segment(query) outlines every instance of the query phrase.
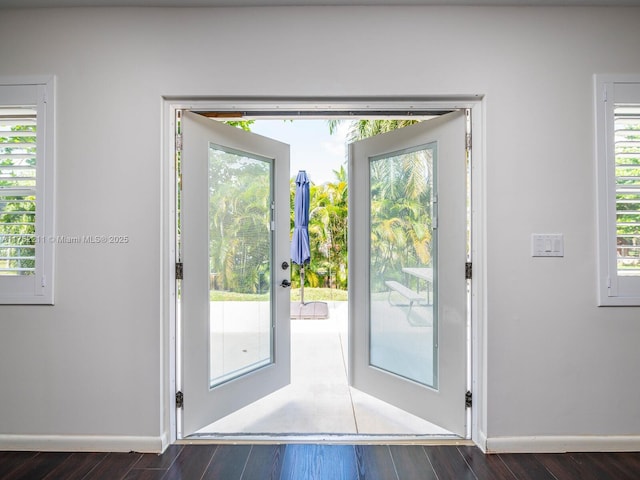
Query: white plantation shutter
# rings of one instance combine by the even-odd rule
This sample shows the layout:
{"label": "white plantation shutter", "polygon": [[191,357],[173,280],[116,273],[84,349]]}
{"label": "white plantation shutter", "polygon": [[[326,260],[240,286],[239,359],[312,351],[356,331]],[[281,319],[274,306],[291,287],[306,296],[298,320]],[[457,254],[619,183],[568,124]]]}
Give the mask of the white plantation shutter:
{"label": "white plantation shutter", "polygon": [[0,76],[0,303],[11,304],[53,304],[53,257],[55,242],[53,223],[53,92],[52,81],[4,81]]}
{"label": "white plantation shutter", "polygon": [[640,76],[619,76],[615,77],[596,77],[596,93],[598,177],[599,270],[599,305],[640,305]]}
{"label": "white plantation shutter", "polygon": [[616,196],[615,200],[616,210],[617,274],[623,276],[640,276],[640,97],[635,104],[615,104],[614,109],[614,143]]}
{"label": "white plantation shutter", "polygon": [[37,119],[37,112],[34,105],[18,108],[0,107],[0,275],[35,275],[37,177],[36,133]]}

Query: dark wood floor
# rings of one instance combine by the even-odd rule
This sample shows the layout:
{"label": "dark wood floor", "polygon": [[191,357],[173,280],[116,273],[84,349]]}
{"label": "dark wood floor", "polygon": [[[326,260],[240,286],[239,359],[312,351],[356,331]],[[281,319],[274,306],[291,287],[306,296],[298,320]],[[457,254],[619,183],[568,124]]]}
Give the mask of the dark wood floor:
{"label": "dark wood floor", "polygon": [[462,446],[334,445],[297,444],[277,445],[172,445],[163,455],[127,453],[0,452],[0,480],[29,479],[74,480],[84,479],[169,480],[188,479],[257,480],[280,479],[313,480],[349,480],[353,479],[410,480],[486,479],[559,480],[610,480],[640,479],[640,453],[507,454],[485,455],[475,447]]}

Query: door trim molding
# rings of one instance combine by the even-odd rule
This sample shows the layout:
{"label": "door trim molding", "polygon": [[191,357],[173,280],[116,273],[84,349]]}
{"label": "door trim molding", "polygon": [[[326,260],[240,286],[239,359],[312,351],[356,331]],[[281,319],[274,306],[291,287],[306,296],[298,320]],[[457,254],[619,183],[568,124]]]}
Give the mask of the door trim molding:
{"label": "door trim molding", "polygon": [[161,149],[162,155],[161,176],[161,231],[160,270],[161,280],[161,318],[160,359],[162,366],[160,384],[161,431],[165,433],[171,443],[176,441],[179,428],[176,412],[175,394],[179,385],[177,350],[180,340],[176,325],[176,286],[173,278],[176,258],[175,128],[175,111],[180,110],[244,112],[253,111],[273,113],[272,117],[290,116],[292,112],[306,112],[309,118],[320,118],[352,112],[373,112],[379,114],[403,111],[410,115],[418,111],[441,111],[447,109],[471,109],[472,137],[471,190],[471,257],[474,263],[469,313],[471,318],[468,342],[469,355],[468,384],[473,394],[473,406],[467,410],[469,430],[467,435],[475,444],[482,444],[486,438],[486,381],[486,290],[486,269],[484,263],[486,256],[486,219],[484,214],[486,203],[484,124],[484,99],[482,94],[464,95],[370,97],[347,96],[337,97],[321,97],[191,96],[162,96]]}

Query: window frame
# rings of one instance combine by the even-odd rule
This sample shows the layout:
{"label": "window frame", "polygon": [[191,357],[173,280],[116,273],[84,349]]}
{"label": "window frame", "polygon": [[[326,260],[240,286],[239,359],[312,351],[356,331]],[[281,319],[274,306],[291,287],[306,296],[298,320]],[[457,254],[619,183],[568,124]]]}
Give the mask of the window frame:
{"label": "window frame", "polygon": [[55,170],[55,78],[51,76],[36,76],[4,77],[0,76],[0,106],[9,106],[24,103],[23,98],[33,99],[37,109],[36,172],[36,209],[35,234],[36,238],[35,261],[35,275],[0,275],[0,304],[9,305],[35,304],[54,305],[54,276],[55,238],[54,217],[55,207],[54,202]]}
{"label": "window frame", "polygon": [[598,246],[598,306],[640,306],[640,276],[622,276],[618,274],[617,257],[616,172],[614,117],[614,110],[617,102],[627,102],[630,97],[633,103],[640,104],[640,74],[638,75],[595,75],[595,119],[597,204]]}

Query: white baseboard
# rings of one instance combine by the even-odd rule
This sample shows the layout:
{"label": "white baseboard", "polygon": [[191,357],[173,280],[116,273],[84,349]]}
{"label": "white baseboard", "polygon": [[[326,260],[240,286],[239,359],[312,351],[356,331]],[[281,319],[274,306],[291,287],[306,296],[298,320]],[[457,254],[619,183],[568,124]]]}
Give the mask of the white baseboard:
{"label": "white baseboard", "polygon": [[159,452],[153,452],[156,453],[163,453],[171,444],[170,436],[169,432],[165,431],[163,433],[160,438],[161,444],[161,451]]}
{"label": "white baseboard", "polygon": [[478,431],[476,438],[473,438],[473,440],[476,445],[483,453],[487,453],[487,440],[486,436],[483,431]]}
{"label": "white baseboard", "polygon": [[628,436],[542,436],[520,437],[492,437],[486,439],[486,453],[553,453],[576,452],[605,452],[640,451],[640,435]]}
{"label": "white baseboard", "polygon": [[54,451],[77,452],[128,452],[133,451],[143,453],[162,453],[168,444],[166,436],[150,437],[138,436],[60,435],[20,435],[0,434],[0,451]]}

